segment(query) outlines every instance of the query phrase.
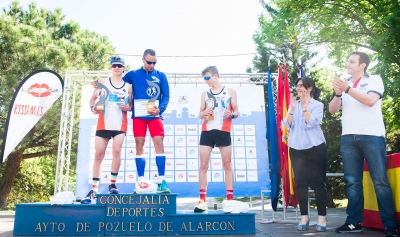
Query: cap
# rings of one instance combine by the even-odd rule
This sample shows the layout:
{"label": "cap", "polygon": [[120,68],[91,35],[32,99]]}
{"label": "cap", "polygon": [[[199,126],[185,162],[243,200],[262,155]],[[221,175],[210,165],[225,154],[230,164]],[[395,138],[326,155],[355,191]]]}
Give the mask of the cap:
{"label": "cap", "polygon": [[110,65],[115,64],[120,64],[124,66],[125,66],[124,59],[119,56],[115,56],[111,57],[110,61]]}

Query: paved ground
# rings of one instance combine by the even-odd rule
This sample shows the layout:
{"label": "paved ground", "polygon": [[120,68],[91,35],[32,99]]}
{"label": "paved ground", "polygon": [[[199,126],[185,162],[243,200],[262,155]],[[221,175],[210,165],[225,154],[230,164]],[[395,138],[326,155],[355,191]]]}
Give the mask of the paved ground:
{"label": "paved ground", "polygon": [[[286,223],[283,220],[283,212],[281,211],[276,212],[274,218],[276,223],[265,224],[260,223],[272,218],[272,212],[269,204],[265,204],[264,220],[262,220],[261,206],[260,201],[251,202],[251,211],[256,213],[256,235],[245,235],[245,236],[268,237],[283,236],[287,237],[294,236],[330,236],[343,237],[348,236],[355,237],[359,236],[362,237],[383,236],[383,230],[379,230],[367,228],[363,228],[363,232],[359,233],[355,233],[341,234],[335,233],[335,228],[343,224],[346,216],[345,209],[338,208],[336,209],[328,209],[328,227],[327,232],[316,232],[314,226],[311,226],[308,231],[301,232],[297,231],[296,226],[297,223],[296,218],[296,213],[293,209],[286,212],[286,221],[292,223]],[[12,232],[14,223],[14,212],[10,211],[0,211],[0,237],[9,237],[13,236]],[[192,210],[197,199],[182,198],[178,198],[178,210]],[[312,209],[311,212],[311,221],[316,221],[317,215],[316,210]],[[215,201],[214,199],[208,200],[209,205],[208,206],[212,208]],[[217,208],[221,209],[222,208],[219,204]]]}

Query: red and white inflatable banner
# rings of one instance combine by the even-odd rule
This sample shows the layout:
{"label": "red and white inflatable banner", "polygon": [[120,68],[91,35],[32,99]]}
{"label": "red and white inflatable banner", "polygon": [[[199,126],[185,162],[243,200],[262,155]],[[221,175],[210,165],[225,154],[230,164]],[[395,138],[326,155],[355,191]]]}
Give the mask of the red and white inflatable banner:
{"label": "red and white inflatable banner", "polygon": [[5,159],[46,112],[61,95],[63,91],[63,81],[60,75],[53,71],[49,70],[38,70],[25,77],[16,90],[12,100],[10,106],[6,123],[0,159],[0,165]]}

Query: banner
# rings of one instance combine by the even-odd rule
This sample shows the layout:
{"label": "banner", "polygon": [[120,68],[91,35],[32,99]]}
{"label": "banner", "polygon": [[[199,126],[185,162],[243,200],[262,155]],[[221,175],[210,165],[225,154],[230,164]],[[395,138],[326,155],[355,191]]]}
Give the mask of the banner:
{"label": "banner", "polygon": [[63,91],[63,82],[61,76],[55,72],[50,70],[39,70],[33,72],[22,80],[15,92],[10,105],[4,133],[2,148],[1,150],[0,163],[5,159],[46,112],[61,95]]}
{"label": "banner", "polygon": [[[197,197],[199,193],[198,181],[199,159],[199,142],[202,121],[198,117],[202,92],[209,90],[209,86],[177,85],[170,87],[170,101],[166,110],[163,114],[163,120],[165,133],[164,148],[166,155],[166,167],[165,178],[173,193],[178,193],[180,197]],[[263,86],[245,86],[227,86],[236,89],[240,116],[232,121],[232,164],[234,172],[234,196],[259,196],[262,189],[269,189],[270,185],[266,133],[266,126],[264,96]],[[89,85],[82,88],[82,98],[80,116],[76,192],[76,197],[84,197],[91,190],[92,176],[92,168],[94,160],[94,142],[97,118],[90,110],[88,104],[89,99],[93,92],[93,87]],[[121,164],[118,175],[117,186],[121,193],[131,193],[135,187],[136,176],[135,155],[135,141],[133,136],[131,119],[129,119],[128,132],[122,147]],[[209,166],[207,195],[211,197],[225,197],[226,188],[221,156],[218,148],[213,148]],[[101,194],[108,193],[110,178],[112,155],[111,149],[112,141],[110,139],[102,165],[99,190]],[[150,135],[147,133],[144,153],[146,161],[145,177],[149,179],[157,173],[154,149]]]}

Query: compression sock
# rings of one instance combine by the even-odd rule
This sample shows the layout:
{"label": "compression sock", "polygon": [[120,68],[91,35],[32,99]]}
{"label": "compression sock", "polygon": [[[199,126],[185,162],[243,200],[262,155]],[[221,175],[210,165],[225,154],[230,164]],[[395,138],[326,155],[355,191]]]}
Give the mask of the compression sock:
{"label": "compression sock", "polygon": [[156,158],[156,164],[158,169],[158,173],[160,181],[164,179],[165,171],[165,167],[166,159],[165,155],[157,155]]}
{"label": "compression sock", "polygon": [[138,175],[139,179],[140,177],[144,177],[145,166],[146,164],[146,159],[144,158],[135,158],[135,161]]}

